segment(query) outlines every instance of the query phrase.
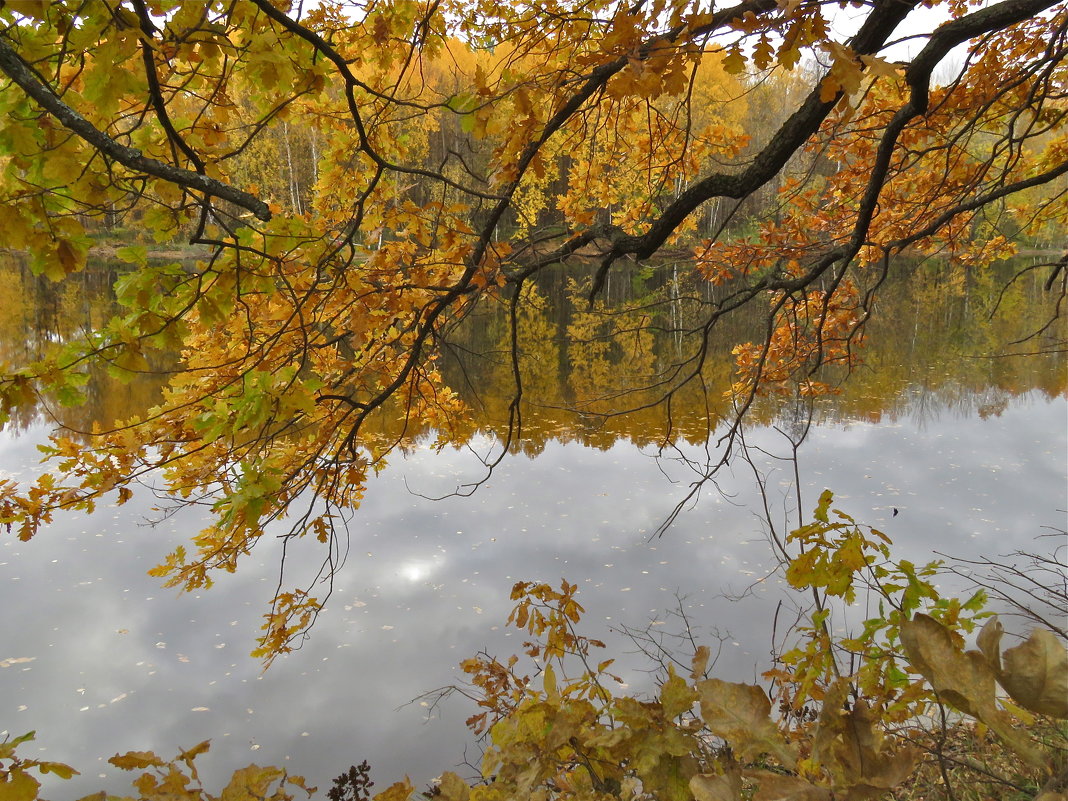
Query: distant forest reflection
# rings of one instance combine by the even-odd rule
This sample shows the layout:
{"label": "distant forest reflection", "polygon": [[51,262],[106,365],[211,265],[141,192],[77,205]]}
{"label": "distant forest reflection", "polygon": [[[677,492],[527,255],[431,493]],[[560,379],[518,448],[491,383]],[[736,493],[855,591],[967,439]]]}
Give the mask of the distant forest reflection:
{"label": "distant forest reflection", "polygon": [[[682,262],[655,265],[624,264],[614,271],[595,303],[588,304],[589,266],[563,265],[526,286],[516,321],[522,391],[521,434],[512,448],[534,456],[551,440],[607,448],[620,439],[644,446],[674,439],[700,443],[731,410],[728,397],[734,370],[732,348],[761,335],[745,318],[727,317],[713,330],[700,376],[662,403],[667,383],[698,352],[701,320],[722,289],[702,280]],[[983,417],[1000,414],[1016,396],[1036,390],[1050,397],[1068,394],[1068,324],[1058,316],[1043,270],[1027,270],[1026,258],[976,271],[930,258],[899,270],[880,288],[859,365],[849,376],[829,371],[821,377],[838,390],[817,400],[814,422],[828,424],[857,420],[922,419],[946,412]],[[0,252],[0,271],[6,288],[0,320],[0,358],[6,372],[41,358],[49,348],[101,329],[115,308],[111,287],[126,266],[99,261],[59,284],[32,274],[22,258]],[[516,387],[510,348],[510,317],[507,303],[483,303],[449,333],[440,363],[446,378],[471,409],[468,436],[477,432],[504,439]],[[66,406],[47,396],[13,411],[10,425],[19,431],[34,423],[52,421],[80,433],[143,413],[156,402],[170,366],[156,359],[150,372],[124,384],[94,366],[84,406]],[[768,424],[791,419],[792,398],[772,395],[756,401],[749,419]],[[384,436],[398,437],[397,414],[389,413],[380,422]],[[405,430],[401,435],[412,440],[428,432]]]}

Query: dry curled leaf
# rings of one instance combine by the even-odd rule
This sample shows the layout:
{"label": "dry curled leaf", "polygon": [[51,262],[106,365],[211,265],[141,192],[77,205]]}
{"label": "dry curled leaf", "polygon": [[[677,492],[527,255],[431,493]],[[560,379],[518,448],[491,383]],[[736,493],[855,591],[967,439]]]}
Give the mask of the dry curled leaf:
{"label": "dry curled leaf", "polygon": [[800,777],[778,774],[765,771],[746,771],[746,777],[755,781],[758,785],[758,789],[753,797],[753,801],[833,801],[834,797],[830,790],[818,786]]}
{"label": "dry curled leaf", "polygon": [[1024,643],[1006,650],[1002,655],[1003,670],[998,676],[999,683],[1019,705],[1030,711],[1062,719],[1068,719],[1068,648],[1051,632],[1044,629],[1035,629]]}
{"label": "dry curled leaf", "polygon": [[744,760],[755,759],[765,753],[773,755],[782,765],[792,768],[796,762],[796,755],[770,717],[771,705],[766,693],[760,688],[752,685],[726,682],[718,679],[709,679],[697,683],[696,688],[700,702],[702,719],[712,733],[726,740],[737,755]]}
{"label": "dry curled leaf", "polygon": [[907,654],[914,667],[919,670],[943,700],[951,706],[982,721],[1029,763],[1038,767],[1045,767],[1045,761],[1031,743],[1026,733],[1014,726],[1011,719],[997,706],[995,674],[986,657],[978,651],[965,651],[953,639],[952,633],[935,619],[923,614],[916,614],[913,619],[901,624],[901,640]]}
{"label": "dry curled leaf", "polygon": [[689,787],[696,801],[742,801],[742,776],[736,768],[721,774],[696,774],[690,779]]}

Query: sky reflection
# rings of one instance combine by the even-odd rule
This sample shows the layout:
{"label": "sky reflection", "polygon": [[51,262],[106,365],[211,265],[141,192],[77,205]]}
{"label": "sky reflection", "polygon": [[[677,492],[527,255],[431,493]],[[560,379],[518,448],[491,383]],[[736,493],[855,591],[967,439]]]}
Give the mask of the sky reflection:
{"label": "sky reflection", "polygon": [[[669,612],[681,602],[700,633],[725,637],[718,675],[749,681],[767,666],[775,607],[784,596],[781,582],[769,573],[769,544],[751,508],[756,498],[750,469],[742,464],[722,474],[722,496],[710,490],[662,538],[649,538],[686,489],[687,472],[621,441],[606,451],[549,441],[538,458],[508,457],[472,497],[426,500],[481,476],[478,460],[467,450],[416,450],[373,480],[352,529],[349,556],[327,608],[304,647],[265,672],[247,655],[277,579],[278,542],[264,541],[244,567],[202,594],[178,596],[144,573],[200,523],[182,515],[150,528],[142,523],[153,502],[143,495],[121,508],[104,508],[92,517],[61,516],[29,544],[5,536],[0,544],[0,589],[6,621],[0,660],[0,725],[13,735],[38,730],[26,754],[70,762],[84,775],[47,789],[52,798],[73,798],[102,788],[125,793],[131,778],[105,763],[117,751],[153,749],[165,757],[210,737],[213,749],[202,761],[210,790],[232,771],[251,762],[283,765],[323,788],[349,765],[369,759],[378,789],[407,773],[420,783],[478,753],[462,726],[472,707],[455,700],[432,712],[411,699],[458,679],[457,663],[481,649],[504,656],[519,650],[523,638],[505,629],[509,589],[519,579],[577,582],[591,635],[607,639],[611,650],[633,650],[611,627],[652,625],[668,632],[677,622]],[[810,510],[823,487],[832,487],[841,506],[894,538],[898,555],[924,562],[935,550],[966,557],[1032,547],[1045,526],[1065,526],[1066,401],[1032,392],[1014,400],[999,416],[927,415],[921,426],[909,420],[816,427],[802,449],[803,507]],[[27,476],[34,468],[33,436],[0,436],[4,475]],[[793,474],[780,465],[769,482],[773,510],[784,518],[792,508]],[[621,675],[634,689],[649,686],[640,659],[622,658]],[[749,444],[781,453],[782,436],[768,428],[750,431]]]}

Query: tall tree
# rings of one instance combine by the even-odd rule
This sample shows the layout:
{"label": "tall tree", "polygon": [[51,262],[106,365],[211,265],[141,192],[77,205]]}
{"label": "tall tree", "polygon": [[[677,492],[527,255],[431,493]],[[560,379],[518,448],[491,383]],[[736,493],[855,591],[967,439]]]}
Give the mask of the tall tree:
{"label": "tall tree", "polygon": [[[0,483],[0,521],[31,538],[56,509],[90,509],[107,492],[130,498],[129,483],[155,470],[176,504],[211,503],[212,523],[156,571],[187,590],[208,585],[215,570],[232,571],[274,521],[323,545],[323,574],[280,585],[257,652],[267,658],[285,650],[313,620],[324,599],[316,584],[338,561],[338,528],[358,508],[367,474],[416,429],[433,428],[442,442],[466,436],[467,412],[435,363],[455,326],[479,303],[501,301],[509,307],[512,354],[509,441],[521,435],[524,374],[518,338],[527,285],[546,267],[578,254],[590,260],[589,299],[602,295],[618,262],[685,246],[703,219],[721,232],[733,209],[777,179],[791,161],[805,164],[813,180],[781,179],[781,213],[744,241],[715,236],[698,247],[697,272],[714,287],[701,314],[668,324],[697,337],[698,346],[649,364],[648,382],[662,402],[703,379],[712,331],[750,306],[764,315],[764,337],[739,345],[732,400],[738,420],[762,391],[791,382],[805,394],[826,389],[815,371],[827,362],[849,365],[879,284],[902,251],[946,249],[977,270],[1013,248],[983,221],[1011,219],[1014,236],[1048,236],[1066,225],[1068,6],[1053,0],[1001,0],[987,5],[881,0],[855,4],[856,32],[839,36],[830,22],[838,2],[747,0],[719,9],[694,0],[564,3],[414,0],[304,6],[269,0],[30,0],[0,5],[0,154],[0,228],[7,246],[29,250],[36,270],[56,277],[82,268],[89,247],[84,220],[123,212],[161,241],[182,237],[205,249],[195,266],[150,263],[144,246],[119,252],[135,268],[116,287],[125,311],[104,326],[2,376],[0,394],[7,409],[41,392],[76,401],[91,364],[104,364],[118,377],[148,370],[153,351],[181,352],[161,404],[83,442],[57,432],[52,447],[57,469],[29,487]],[[741,132],[730,104],[747,102],[742,72],[794,73],[770,129]],[[282,197],[261,196],[249,166],[268,153],[280,159]],[[969,52],[956,79],[934,87],[931,76],[962,45]],[[1067,255],[1049,266],[1048,286],[1064,294]],[[918,11],[933,4],[946,21],[925,30]],[[890,46],[904,36],[921,46],[904,62]],[[567,331],[590,337],[592,318],[575,320]]]}

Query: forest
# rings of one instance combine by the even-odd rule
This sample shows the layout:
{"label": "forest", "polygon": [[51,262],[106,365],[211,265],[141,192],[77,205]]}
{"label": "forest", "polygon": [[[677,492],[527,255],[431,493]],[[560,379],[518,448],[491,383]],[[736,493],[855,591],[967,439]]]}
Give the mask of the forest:
{"label": "forest", "polygon": [[[1016,393],[1064,396],[1068,250],[1068,6],[1054,0],[849,0],[745,0],[722,8],[696,0],[289,2],[285,0],[26,0],[0,3],[0,216],[6,284],[24,291],[4,301],[0,417],[14,433],[44,416],[53,421],[44,470],[25,482],[0,474],[0,525],[20,543],[47,537],[56,518],[128,502],[149,483],[167,511],[202,510],[205,523],[149,571],[162,585],[197,594],[248,563],[259,545],[282,540],[277,583],[251,655],[265,666],[301,647],[327,602],[374,477],[411,448],[458,449],[489,435],[488,475],[512,453],[534,454],[556,439],[606,449],[623,439],[646,448],[704,447],[687,492],[654,535],[669,536],[675,515],[748,455],[746,431],[791,413],[801,436],[821,414],[871,419],[891,414],[904,377],[863,369],[900,345],[946,364],[945,388],[966,380],[953,343],[924,341],[923,315],[959,316],[968,348],[1004,361],[986,363],[1001,394],[976,412],[995,416]],[[1068,797],[1068,659],[1061,551],[1009,576],[1032,600],[1010,602],[1032,625],[1014,640],[987,603],[996,586],[959,599],[940,594],[937,569],[897,557],[888,536],[845,511],[829,488],[784,531],[770,537],[782,578],[808,606],[759,686],[715,678],[708,645],[650,655],[659,680],[651,697],[619,691],[600,641],[584,633],[575,583],[520,579],[509,623],[526,639],[521,659],[474,655],[460,664],[468,683],[453,689],[477,706],[467,723],[484,745],[479,777],[444,772],[429,794],[450,801],[508,798],[697,801]],[[314,791],[281,768],[242,767],[218,797],[201,785],[196,762],[206,741],[167,759],[145,750],[112,757],[143,799],[282,799]],[[27,757],[32,731],[0,743],[0,801],[38,799],[43,775],[74,776],[66,763]],[[61,305],[71,290],[87,322],[34,327],[19,305],[33,291]],[[845,634],[827,622],[835,605],[854,606],[859,593],[877,599],[875,615]],[[337,777],[330,799],[372,798],[367,763]],[[419,792],[402,780],[373,798],[400,801]]]}

